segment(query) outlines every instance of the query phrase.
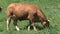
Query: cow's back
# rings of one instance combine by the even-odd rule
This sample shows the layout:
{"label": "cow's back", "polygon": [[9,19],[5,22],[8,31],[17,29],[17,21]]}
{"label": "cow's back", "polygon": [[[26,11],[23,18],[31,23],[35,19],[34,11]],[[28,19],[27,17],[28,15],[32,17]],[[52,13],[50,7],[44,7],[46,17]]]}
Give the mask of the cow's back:
{"label": "cow's back", "polygon": [[17,16],[22,16],[26,14],[31,13],[33,14],[37,12],[36,11],[37,7],[35,5],[27,4],[21,4],[13,3],[9,5],[7,9],[7,14],[11,14],[12,13]]}

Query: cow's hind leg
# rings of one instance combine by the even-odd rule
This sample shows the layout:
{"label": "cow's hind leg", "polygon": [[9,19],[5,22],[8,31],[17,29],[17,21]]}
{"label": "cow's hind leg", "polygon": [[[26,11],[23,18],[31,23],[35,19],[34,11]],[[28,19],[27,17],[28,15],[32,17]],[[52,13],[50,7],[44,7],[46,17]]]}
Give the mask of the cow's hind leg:
{"label": "cow's hind leg", "polygon": [[9,26],[11,21],[11,17],[8,17],[7,20],[7,30],[9,30]]}
{"label": "cow's hind leg", "polygon": [[31,23],[30,25],[29,23],[28,28],[28,32],[30,29]]}
{"label": "cow's hind leg", "polygon": [[19,28],[17,24],[17,18],[16,20],[15,18],[13,23],[17,31],[19,31]]}

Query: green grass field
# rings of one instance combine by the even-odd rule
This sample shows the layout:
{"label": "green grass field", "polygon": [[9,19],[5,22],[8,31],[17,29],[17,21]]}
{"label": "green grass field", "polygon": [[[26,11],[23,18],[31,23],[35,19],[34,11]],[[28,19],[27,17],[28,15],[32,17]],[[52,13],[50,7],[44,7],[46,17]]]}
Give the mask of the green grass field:
{"label": "green grass field", "polygon": [[[0,34],[60,34],[60,0],[0,0],[0,6],[3,7],[2,12],[0,12]],[[40,8],[41,6],[42,11],[43,11],[47,18],[49,18],[51,27],[49,28],[51,29],[44,28],[46,29],[37,29],[37,31],[32,30],[28,31],[27,30],[25,27],[28,25],[28,20],[20,21],[18,21],[18,25],[20,29],[20,31],[19,32],[15,30],[15,28],[12,22],[14,21],[11,21],[10,28],[10,30],[8,32],[6,29],[6,21],[7,17],[6,14],[6,10],[7,6],[11,3],[21,3],[34,4],[39,6]],[[40,28],[41,27],[43,26],[39,23],[36,23],[36,26],[37,24]],[[21,23],[20,24],[20,22],[21,22]]]}

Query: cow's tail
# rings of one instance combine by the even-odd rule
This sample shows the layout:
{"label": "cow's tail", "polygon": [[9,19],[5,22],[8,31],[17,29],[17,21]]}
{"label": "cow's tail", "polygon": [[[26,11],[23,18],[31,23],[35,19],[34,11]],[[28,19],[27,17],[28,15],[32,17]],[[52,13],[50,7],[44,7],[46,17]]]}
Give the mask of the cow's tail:
{"label": "cow's tail", "polygon": [[14,8],[15,4],[10,4],[7,8],[7,12],[6,10],[7,16],[13,15]]}
{"label": "cow's tail", "polygon": [[7,13],[7,17],[8,17],[13,15],[13,8],[9,7],[8,7],[6,13]]}

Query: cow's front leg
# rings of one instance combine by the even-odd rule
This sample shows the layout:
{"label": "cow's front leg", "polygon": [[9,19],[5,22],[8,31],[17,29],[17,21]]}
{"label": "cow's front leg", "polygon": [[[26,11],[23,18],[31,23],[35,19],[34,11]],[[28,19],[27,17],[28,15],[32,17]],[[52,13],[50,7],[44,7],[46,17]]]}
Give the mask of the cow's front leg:
{"label": "cow's front leg", "polygon": [[19,28],[17,24],[17,18],[16,20],[15,18],[13,23],[17,31],[19,31]]}
{"label": "cow's front leg", "polygon": [[32,25],[34,30],[37,31],[36,26],[35,28],[35,23],[33,21],[32,24],[30,25]]}
{"label": "cow's front leg", "polygon": [[33,20],[34,17],[32,13],[32,16],[31,13],[28,17],[30,24],[28,27],[28,32],[30,29],[31,24],[36,32],[37,31]]}
{"label": "cow's front leg", "polygon": [[8,17],[7,20],[7,30],[9,30],[9,26],[11,21],[11,17]]}
{"label": "cow's front leg", "polygon": [[35,23],[30,21],[29,25],[28,26],[28,31],[29,31],[31,26],[33,26],[33,28],[36,32],[37,30],[35,26]]}

